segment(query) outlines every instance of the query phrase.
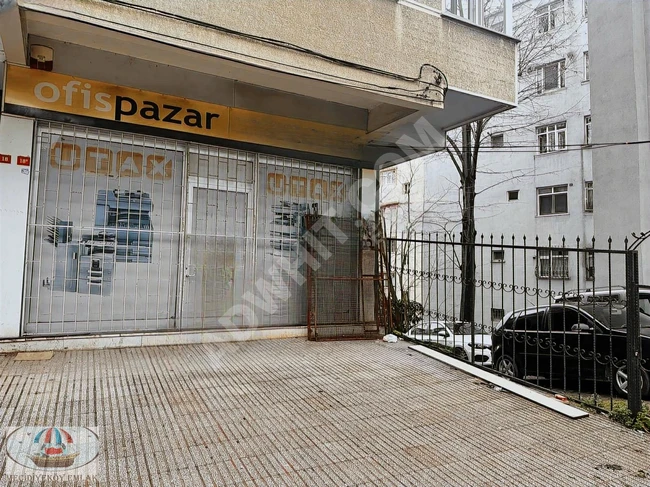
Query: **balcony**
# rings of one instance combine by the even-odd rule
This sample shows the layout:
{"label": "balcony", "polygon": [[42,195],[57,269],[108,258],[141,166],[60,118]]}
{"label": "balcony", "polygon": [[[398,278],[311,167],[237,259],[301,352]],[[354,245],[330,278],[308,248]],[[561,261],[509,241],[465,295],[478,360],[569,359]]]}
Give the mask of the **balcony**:
{"label": "balcony", "polygon": [[512,36],[512,0],[445,0],[445,13],[467,21],[471,23],[502,34]]}

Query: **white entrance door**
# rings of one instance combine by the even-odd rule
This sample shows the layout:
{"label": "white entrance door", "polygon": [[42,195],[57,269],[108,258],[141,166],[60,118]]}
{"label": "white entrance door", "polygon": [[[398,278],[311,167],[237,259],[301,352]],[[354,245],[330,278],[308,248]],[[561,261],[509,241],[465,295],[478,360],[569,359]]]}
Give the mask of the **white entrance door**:
{"label": "white entrance door", "polygon": [[187,218],[184,263],[183,301],[181,327],[185,329],[214,328],[230,328],[244,325],[241,298],[246,289],[246,284],[249,280],[252,248],[250,212],[252,205],[252,190],[250,186],[212,178],[190,177],[188,181]]}

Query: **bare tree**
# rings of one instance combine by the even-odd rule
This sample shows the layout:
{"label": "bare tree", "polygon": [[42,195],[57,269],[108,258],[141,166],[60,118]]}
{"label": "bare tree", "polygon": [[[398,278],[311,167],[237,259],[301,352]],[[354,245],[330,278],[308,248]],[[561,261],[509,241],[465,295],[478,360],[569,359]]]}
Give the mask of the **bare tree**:
{"label": "bare tree", "polygon": [[[475,299],[475,251],[476,227],[475,223],[476,183],[479,172],[480,155],[491,133],[502,133],[529,130],[545,121],[552,122],[554,115],[539,95],[544,91],[544,78],[540,76],[538,67],[565,57],[566,50],[583,22],[582,16],[569,10],[541,15],[535,9],[540,2],[529,2],[521,5],[513,29],[513,36],[521,40],[517,73],[520,85],[518,95],[519,105],[517,109],[500,116],[482,118],[465,126],[461,129],[447,135],[448,146],[447,153],[459,176],[462,195],[460,200],[461,212],[461,235],[462,251],[460,269],[462,282],[460,306],[460,320],[474,323]],[[567,61],[556,63],[557,74],[559,83],[563,85],[566,72],[573,66]],[[574,66],[579,57],[574,55]],[[573,108],[567,107],[565,114]],[[491,22],[489,16],[485,22]]]}

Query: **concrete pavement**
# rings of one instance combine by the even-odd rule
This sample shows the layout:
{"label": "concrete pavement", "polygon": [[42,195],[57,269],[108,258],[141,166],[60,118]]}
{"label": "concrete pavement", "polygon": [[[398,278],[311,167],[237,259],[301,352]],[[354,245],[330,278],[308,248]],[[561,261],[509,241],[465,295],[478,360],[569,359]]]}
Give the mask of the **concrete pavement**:
{"label": "concrete pavement", "polygon": [[[360,341],[314,343],[301,339],[87,351],[56,352],[49,361],[14,361],[14,355],[0,356],[0,419],[2,427],[23,426],[96,427],[100,441],[95,482],[77,480],[75,485],[136,486],[143,485],[172,486],[392,485],[475,486],[617,485],[650,486],[650,442],[647,435],[626,430],[599,414],[573,421],[511,394],[495,391],[474,378],[407,349],[405,343],[390,344]],[[51,485],[49,480],[37,483],[3,473],[0,485]],[[7,448],[6,437],[1,447],[3,466]]]}

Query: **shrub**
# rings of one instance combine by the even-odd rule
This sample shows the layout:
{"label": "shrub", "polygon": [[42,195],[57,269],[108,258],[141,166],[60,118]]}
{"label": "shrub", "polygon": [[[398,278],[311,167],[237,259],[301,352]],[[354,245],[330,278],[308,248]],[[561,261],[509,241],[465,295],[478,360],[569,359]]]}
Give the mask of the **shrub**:
{"label": "shrub", "polygon": [[396,331],[405,332],[414,325],[422,321],[424,310],[423,306],[419,302],[407,300],[398,300],[392,302],[393,314],[393,321]]}

